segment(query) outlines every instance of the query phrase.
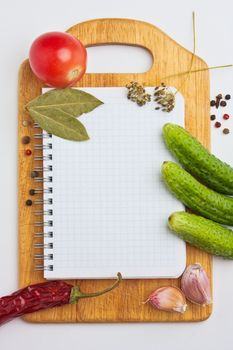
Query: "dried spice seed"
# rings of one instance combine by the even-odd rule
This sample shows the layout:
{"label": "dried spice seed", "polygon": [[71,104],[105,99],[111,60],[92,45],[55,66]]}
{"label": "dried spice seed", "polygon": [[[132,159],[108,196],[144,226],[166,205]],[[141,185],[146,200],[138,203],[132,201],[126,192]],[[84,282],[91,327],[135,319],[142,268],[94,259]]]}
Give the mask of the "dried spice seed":
{"label": "dried spice seed", "polygon": [[28,127],[30,124],[30,122],[26,120],[23,120],[22,124],[24,127]]}
{"label": "dried spice seed", "polygon": [[223,131],[224,134],[229,134],[230,132],[230,130],[228,128],[224,128]]}
{"label": "dried spice seed", "polygon": [[220,104],[220,106],[225,107],[227,104],[227,102],[225,101],[221,101]]}
{"label": "dried spice seed", "polygon": [[210,106],[213,106],[211,107],[215,106],[215,100],[211,100],[210,102]]}
{"label": "dried spice seed", "polygon": [[33,152],[29,149],[28,149],[26,150],[25,151],[25,155],[30,156],[32,153]]}
{"label": "dried spice seed", "polygon": [[35,178],[39,176],[39,172],[37,171],[32,171],[31,174],[31,178]]}
{"label": "dried spice seed", "polygon": [[215,115],[211,115],[210,118],[212,121],[216,119],[216,116]]}
{"label": "dried spice seed", "polygon": [[231,99],[231,95],[229,94],[228,93],[225,97],[226,100],[230,100]]}
{"label": "dried spice seed", "polygon": [[231,117],[227,114],[224,114],[223,117],[224,120],[227,120]]}
{"label": "dried spice seed", "polygon": [[215,125],[216,129],[217,128],[221,127],[221,123],[220,122],[216,122]]}
{"label": "dried spice seed", "polygon": [[133,102],[137,103],[138,106],[142,106],[151,101],[151,95],[147,93],[146,92],[144,86],[139,84],[138,82],[132,81],[130,83],[126,85],[126,87],[128,90],[127,98]]}
{"label": "dried spice seed", "polygon": [[33,204],[32,200],[28,199],[28,201],[27,199],[25,203],[26,205],[27,206],[31,206]]}
{"label": "dried spice seed", "polygon": [[30,189],[29,191],[29,195],[35,195],[36,193],[34,189]]}
{"label": "dried spice seed", "polygon": [[[175,106],[175,94],[171,91],[172,90],[163,83],[162,82],[160,87],[156,87],[154,95],[155,96],[154,100],[156,103],[162,107],[162,111],[167,112],[169,112],[173,110]],[[156,109],[154,110],[158,110],[161,108],[158,106],[154,108]]]}
{"label": "dried spice seed", "polygon": [[30,137],[28,136],[24,136],[22,139],[22,144],[29,144],[30,142]]}
{"label": "dried spice seed", "polygon": [[218,110],[219,107],[220,101],[222,98],[222,94],[218,94],[216,97],[215,105]]}

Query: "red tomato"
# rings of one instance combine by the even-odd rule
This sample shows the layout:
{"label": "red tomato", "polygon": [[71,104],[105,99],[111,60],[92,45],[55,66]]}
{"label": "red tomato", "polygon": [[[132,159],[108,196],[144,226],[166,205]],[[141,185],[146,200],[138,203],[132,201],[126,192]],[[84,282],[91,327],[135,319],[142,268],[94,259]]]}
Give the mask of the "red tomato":
{"label": "red tomato", "polygon": [[81,79],[86,70],[87,53],[85,48],[79,40],[69,34],[61,32],[49,32],[38,37],[32,44],[29,54],[29,60],[31,68],[35,75],[46,84],[53,87],[62,88],[69,86]]}

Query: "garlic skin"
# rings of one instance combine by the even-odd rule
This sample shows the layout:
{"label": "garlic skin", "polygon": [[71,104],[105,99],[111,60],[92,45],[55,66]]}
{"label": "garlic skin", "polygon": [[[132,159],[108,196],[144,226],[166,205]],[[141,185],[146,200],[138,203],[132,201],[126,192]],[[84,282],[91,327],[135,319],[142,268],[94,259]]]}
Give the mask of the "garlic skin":
{"label": "garlic skin", "polygon": [[173,312],[172,311],[183,313],[184,313],[187,307],[186,300],[184,295],[181,290],[175,287],[167,286],[168,287],[163,287],[159,288],[156,290],[149,296],[148,301],[155,307],[161,310]]}
{"label": "garlic skin", "polygon": [[203,268],[199,263],[197,263],[188,266],[183,274],[181,281],[181,288],[187,299],[194,303],[199,304],[204,306],[212,303],[210,282],[206,272]]}

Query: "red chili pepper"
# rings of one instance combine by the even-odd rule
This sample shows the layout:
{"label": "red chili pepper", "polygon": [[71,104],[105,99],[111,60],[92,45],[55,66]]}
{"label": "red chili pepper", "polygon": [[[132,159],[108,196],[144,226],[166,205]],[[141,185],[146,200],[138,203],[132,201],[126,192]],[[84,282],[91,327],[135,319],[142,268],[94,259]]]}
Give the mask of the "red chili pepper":
{"label": "red chili pepper", "polygon": [[12,319],[22,315],[40,310],[64,305],[77,303],[80,298],[96,297],[112,290],[117,287],[121,280],[121,274],[117,273],[117,280],[112,286],[100,291],[92,293],[81,293],[79,286],[74,286],[62,281],[51,281],[32,285],[19,290],[8,296],[0,297],[0,325]]}

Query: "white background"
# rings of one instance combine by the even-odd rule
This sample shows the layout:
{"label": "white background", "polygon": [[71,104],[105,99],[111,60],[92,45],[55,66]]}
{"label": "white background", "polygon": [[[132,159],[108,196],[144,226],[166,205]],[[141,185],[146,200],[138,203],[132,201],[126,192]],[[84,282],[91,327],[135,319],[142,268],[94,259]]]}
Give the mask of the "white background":
{"label": "white background", "polygon": [[[0,184],[0,218],[1,222],[0,245],[0,295],[10,294],[18,285],[17,258],[17,74],[19,65],[28,55],[28,49],[33,39],[43,32],[55,30],[63,31],[74,24],[91,18],[110,17],[120,17],[140,19],[153,23],[164,31],[185,47],[192,51],[191,11],[195,9],[197,16],[197,54],[206,60],[209,66],[233,63],[232,17],[233,9],[232,1],[202,0],[151,1],[121,0],[113,1],[101,0],[80,2],[76,0],[42,0],[35,2],[27,0],[15,1],[10,0],[1,3],[0,14],[0,41],[1,45],[0,58],[1,81],[0,88],[0,157],[1,161]],[[25,323],[18,319],[3,326],[0,330],[0,344],[1,350],[54,348],[58,350],[66,348],[103,349],[182,349],[232,349],[233,289],[233,262],[214,258],[214,310],[212,315],[206,322],[185,324],[92,324],[86,325],[82,324],[40,325]],[[96,59],[90,56],[90,66],[91,70],[102,67],[112,71],[122,70],[127,72],[132,65],[129,54],[124,55],[124,59],[114,51],[108,53],[105,48],[102,54],[96,53]],[[233,117],[227,125],[231,125],[232,134],[224,136],[219,129],[212,132],[212,150],[229,162],[233,162],[232,150],[233,144]],[[219,92],[232,94],[233,69],[224,69],[211,72],[211,93],[214,97]],[[232,100],[227,110],[232,113]]]}

